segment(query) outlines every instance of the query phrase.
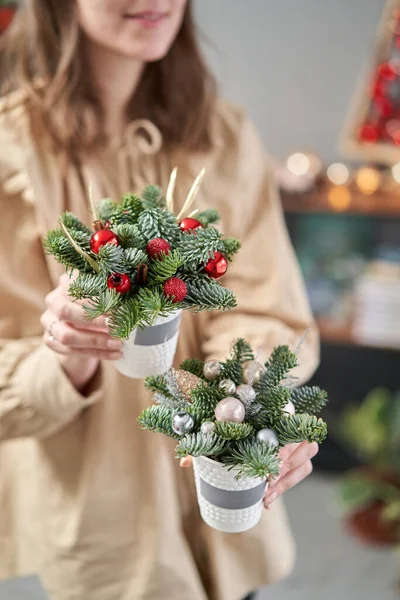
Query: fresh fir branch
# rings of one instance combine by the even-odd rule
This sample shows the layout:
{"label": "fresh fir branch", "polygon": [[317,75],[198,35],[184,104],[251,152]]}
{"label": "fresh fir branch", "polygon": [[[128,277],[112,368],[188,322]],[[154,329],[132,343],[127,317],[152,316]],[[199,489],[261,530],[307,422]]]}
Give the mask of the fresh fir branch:
{"label": "fresh fir branch", "polygon": [[187,359],[183,361],[180,365],[180,369],[191,373],[203,379],[204,379],[203,368],[204,370],[204,361],[195,358],[193,359]]}
{"label": "fresh fir branch", "polygon": [[241,244],[237,239],[233,238],[223,238],[222,241],[223,247],[223,251],[222,251],[224,255],[227,259],[228,261],[232,261],[235,254],[240,250],[241,246]]}
{"label": "fresh fir branch", "polygon": [[148,264],[149,260],[147,254],[141,249],[133,248],[129,248],[124,250],[123,257],[124,268],[132,274],[137,267],[141,264]]}
{"label": "fresh fir branch", "polygon": [[219,380],[228,379],[232,380],[238,387],[242,382],[243,376],[242,367],[241,363],[237,360],[233,359],[227,359],[223,364]]}
{"label": "fresh fir branch", "polygon": [[278,448],[271,445],[253,440],[246,440],[238,442],[231,447],[229,455],[223,457],[224,462],[231,465],[231,468],[237,470],[236,480],[245,477],[250,477],[271,478],[279,475],[280,464],[280,460],[278,456]]}
{"label": "fresh fir branch", "polygon": [[72,236],[75,239],[74,235],[72,233],[74,231],[79,231],[89,236],[89,240],[92,233],[89,228],[78,219],[72,212],[66,212],[61,215],[60,220],[71,233]]}
{"label": "fresh fir branch", "polygon": [[115,210],[110,219],[111,223],[113,227],[118,225],[122,223],[126,223],[135,224],[137,221],[144,208],[140,197],[135,194],[129,194],[124,196],[122,200],[117,206]]}
{"label": "fresh fir branch", "polygon": [[128,297],[114,309],[109,318],[109,329],[112,336],[122,339],[128,339],[131,333],[134,328],[143,324],[143,316],[141,304],[135,297]]}
{"label": "fresh fir branch", "polygon": [[158,316],[166,316],[179,307],[179,304],[174,304],[171,299],[165,296],[161,287],[150,288],[142,287],[139,291],[138,297],[141,307],[141,314],[144,321],[151,325],[155,321]]}
{"label": "fresh fir branch", "polygon": [[214,257],[215,252],[224,250],[222,239],[222,234],[214,228],[202,229],[199,228],[194,231],[185,232],[180,238],[179,246],[186,268],[196,270],[200,265],[205,265],[210,259]]}
{"label": "fresh fir branch", "polygon": [[154,185],[148,185],[143,191],[141,196],[143,205],[145,209],[158,208],[164,209],[166,205],[166,201],[164,195],[163,197],[162,191],[158,186]]}
{"label": "fresh fir branch", "polygon": [[315,386],[311,387],[303,386],[305,387],[298,388],[292,391],[291,400],[295,406],[297,413],[304,413],[315,414],[320,412],[327,402],[327,395],[326,391],[322,390],[318,387]]}
{"label": "fresh fir branch", "polygon": [[181,437],[175,433],[172,428],[172,419],[174,412],[170,408],[160,405],[145,408],[138,418],[138,422],[141,428],[164,434],[174,439],[178,439]]}
{"label": "fresh fir branch", "polygon": [[242,338],[240,338],[231,346],[231,358],[236,361],[240,363],[248,362],[249,361],[253,361],[255,358],[253,351],[249,343]]}
{"label": "fresh fir branch", "polygon": [[[81,272],[93,272],[93,270],[83,256],[76,251],[66,237],[61,229],[49,231],[43,242],[44,249],[47,254],[54,256],[57,261],[69,269],[73,270],[75,269]],[[79,243],[77,239],[80,232],[76,231],[74,234],[74,239]],[[81,236],[87,236],[83,232]]]}
{"label": "fresh fir branch", "polygon": [[309,442],[316,442],[320,444],[326,438],[327,432],[327,426],[325,422],[314,415],[300,414],[283,416],[279,421],[274,424],[274,430],[277,435],[279,440],[282,445],[293,443],[299,443],[305,440]]}
{"label": "fresh fir branch", "polygon": [[153,392],[158,392],[166,395],[170,394],[168,388],[164,380],[164,375],[151,375],[146,378],[144,382],[145,388]]}
{"label": "fresh fir branch", "polygon": [[183,265],[183,259],[178,250],[174,250],[167,255],[163,254],[159,257],[154,258],[150,263],[148,278],[150,284],[159,284],[164,282],[174,276],[179,268]]}
{"label": "fresh fir branch", "polygon": [[77,300],[90,298],[94,296],[98,296],[101,292],[107,290],[107,280],[105,276],[89,273],[81,273],[70,285],[68,292],[68,295]]}
{"label": "fresh fir branch", "polygon": [[288,346],[279,346],[273,350],[269,361],[265,364],[266,368],[266,371],[263,375],[258,383],[254,386],[257,392],[262,393],[271,386],[275,386],[285,379],[289,372],[298,365],[297,357],[295,353],[290,350]]}
{"label": "fresh fir branch", "polygon": [[214,416],[215,409],[219,401],[220,401],[226,397],[226,393],[218,387],[211,387],[205,382],[201,382],[191,393],[191,395],[193,410],[197,412],[201,420],[215,417]]}
{"label": "fresh fir branch", "polygon": [[217,223],[220,219],[220,215],[218,211],[214,208],[210,208],[203,211],[202,211],[196,215],[196,219],[205,227],[206,227],[211,224]]}
{"label": "fresh fir branch", "polygon": [[213,456],[215,457],[221,454],[227,447],[227,442],[213,434],[207,434],[195,433],[193,434],[189,434],[182,438],[177,446],[176,451],[177,458],[183,458],[189,456],[199,457],[200,456]]}
{"label": "fresh fir branch", "polygon": [[[168,394],[178,402],[181,404],[186,405],[186,408],[191,405],[188,402],[186,397],[181,390],[176,379],[175,373],[174,369],[169,370],[164,376],[164,381],[168,391]],[[196,420],[196,414],[193,414],[193,416]]]}
{"label": "fresh fir branch", "polygon": [[256,402],[264,410],[269,422],[272,426],[282,418],[283,409],[289,401],[291,396],[291,389],[278,385],[277,386],[271,387],[265,392],[257,396]]}
{"label": "fresh fir branch", "polygon": [[147,243],[152,239],[160,237],[172,244],[175,244],[179,238],[181,234],[178,224],[177,224],[175,216],[167,211],[156,208],[152,209],[148,209],[140,214],[138,220],[138,226]]}
{"label": "fresh fir branch", "polygon": [[100,248],[98,254],[98,258],[101,269],[106,273],[124,273],[126,266],[126,261],[124,251],[122,247],[107,243]]}
{"label": "fresh fir branch", "polygon": [[108,289],[99,293],[99,297],[94,297],[90,300],[88,304],[82,306],[89,321],[91,320],[105,314],[109,313],[118,307],[122,308],[123,304],[121,304],[121,295],[117,293],[114,289]]}
{"label": "fresh fir branch", "polygon": [[137,226],[129,223],[121,223],[114,228],[114,232],[117,236],[122,247],[123,248],[139,248],[144,249],[146,245],[146,242]]}
{"label": "fresh fir branch", "polygon": [[196,312],[215,309],[220,310],[228,310],[234,308],[237,303],[234,293],[215,282],[204,279],[195,281],[191,283],[187,280],[187,285],[188,291],[184,303],[187,308],[194,308]]}
{"label": "fresh fir branch", "polygon": [[215,424],[215,431],[218,436],[228,441],[231,440],[242,440],[248,438],[254,434],[254,429],[250,423],[217,422]]}
{"label": "fresh fir branch", "polygon": [[105,222],[110,220],[118,205],[115,201],[109,198],[105,198],[100,201],[98,208],[99,214],[100,219]]}

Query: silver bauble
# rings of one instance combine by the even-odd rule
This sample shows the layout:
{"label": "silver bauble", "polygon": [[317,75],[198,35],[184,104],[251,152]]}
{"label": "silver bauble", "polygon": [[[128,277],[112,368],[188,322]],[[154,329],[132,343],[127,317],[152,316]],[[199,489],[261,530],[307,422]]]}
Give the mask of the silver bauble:
{"label": "silver bauble", "polygon": [[243,403],[249,403],[254,401],[256,397],[256,393],[253,387],[247,384],[242,384],[238,386],[236,390],[236,394]]}
{"label": "silver bauble", "polygon": [[283,409],[284,416],[293,415],[295,414],[295,407],[290,399]]}
{"label": "silver bauble", "polygon": [[206,435],[214,432],[215,428],[215,423],[211,421],[206,421],[204,422],[203,422],[200,429],[202,434]]}
{"label": "silver bauble", "polygon": [[222,369],[222,366],[220,362],[216,360],[209,360],[204,364],[203,373],[206,379],[210,381],[212,381],[216,379],[220,374]]}
{"label": "silver bauble", "polygon": [[194,425],[194,421],[191,415],[187,413],[182,411],[174,415],[172,421],[172,428],[175,433],[182,436],[190,433],[193,429]]}
{"label": "silver bauble", "polygon": [[262,442],[273,446],[278,446],[279,442],[278,438],[276,434],[273,430],[266,428],[259,430],[256,435],[256,438],[258,442]]}
{"label": "silver bauble", "polygon": [[259,382],[262,376],[266,370],[264,366],[260,363],[256,361],[248,361],[243,364],[243,378],[246,384],[255,384]]}
{"label": "silver bauble", "polygon": [[228,396],[231,396],[236,393],[236,385],[232,380],[228,379],[223,379],[219,384],[219,388],[223,390]]}

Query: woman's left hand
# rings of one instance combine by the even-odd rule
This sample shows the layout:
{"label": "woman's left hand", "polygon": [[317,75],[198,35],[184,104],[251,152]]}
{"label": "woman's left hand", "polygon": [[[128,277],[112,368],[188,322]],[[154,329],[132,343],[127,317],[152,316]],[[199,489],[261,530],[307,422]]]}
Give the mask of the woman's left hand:
{"label": "woman's left hand", "polygon": [[[319,447],[317,443],[303,442],[299,444],[288,444],[281,449],[279,455],[282,461],[280,475],[271,482],[264,500],[265,507],[269,508],[272,503],[281,495],[299,483],[312,473],[312,464],[311,459],[318,453]],[[188,456],[180,461],[180,466],[186,468],[192,466],[192,457]]]}
{"label": "woman's left hand", "polygon": [[269,508],[272,503],[281,495],[299,483],[309,475],[310,475],[313,469],[311,459],[318,453],[319,447],[317,443],[303,442],[299,444],[289,444],[281,449],[279,455],[282,461],[280,475],[271,482],[264,500],[265,507]]}

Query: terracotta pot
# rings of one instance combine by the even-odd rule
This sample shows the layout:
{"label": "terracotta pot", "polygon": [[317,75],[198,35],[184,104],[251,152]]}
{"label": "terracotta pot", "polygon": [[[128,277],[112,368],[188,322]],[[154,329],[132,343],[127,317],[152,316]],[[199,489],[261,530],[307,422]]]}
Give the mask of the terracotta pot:
{"label": "terracotta pot", "polygon": [[380,546],[393,546],[400,543],[400,524],[382,519],[382,512],[385,506],[384,502],[377,502],[367,507],[364,507],[354,512],[345,518],[345,523],[348,531],[356,537],[362,542],[369,545]]}

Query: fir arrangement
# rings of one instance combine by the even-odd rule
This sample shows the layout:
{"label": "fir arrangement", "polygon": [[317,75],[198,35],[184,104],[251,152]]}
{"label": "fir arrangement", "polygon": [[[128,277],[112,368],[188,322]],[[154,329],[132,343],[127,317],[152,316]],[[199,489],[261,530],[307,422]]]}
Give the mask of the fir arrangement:
{"label": "fir arrangement", "polygon": [[78,275],[69,288],[69,294],[73,299],[81,300],[88,319],[93,319],[101,315],[108,315],[109,329],[112,336],[127,340],[134,329],[150,327],[160,317],[165,317],[181,309],[204,310],[229,310],[237,304],[232,292],[222,286],[218,280],[226,273],[229,263],[241,246],[237,239],[224,237],[215,226],[220,217],[214,208],[202,212],[194,211],[186,216],[196,196],[204,171],[197,177],[179,214],[174,215],[173,196],[177,169],[173,170],[165,197],[158,186],[148,185],[140,195],[126,194],[119,203],[105,198],[97,206],[91,201],[94,218],[93,232],[73,214],[68,212],[60,216],[60,227],[49,232],[44,240],[45,251],[66,267],[68,273],[77,271]]}

